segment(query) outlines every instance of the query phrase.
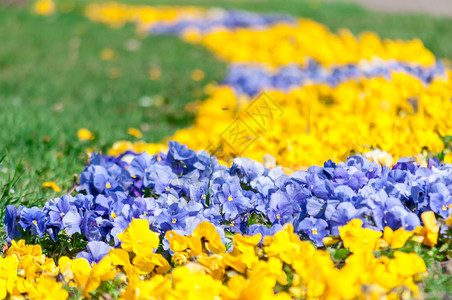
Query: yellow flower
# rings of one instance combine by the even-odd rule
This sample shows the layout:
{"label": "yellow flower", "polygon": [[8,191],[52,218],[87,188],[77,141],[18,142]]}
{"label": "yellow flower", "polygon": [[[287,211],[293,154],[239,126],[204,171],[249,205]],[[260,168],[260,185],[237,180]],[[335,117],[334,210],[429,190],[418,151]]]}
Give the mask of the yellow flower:
{"label": "yellow flower", "polygon": [[54,13],[55,11],[55,3],[51,0],[38,0],[34,5],[34,9],[37,14],[44,15],[50,15]]}
{"label": "yellow flower", "polygon": [[142,136],[142,135],[141,131],[135,128],[129,128],[127,132],[128,132],[128,134],[132,136],[137,138],[141,138]]}
{"label": "yellow flower", "polygon": [[149,253],[147,254],[142,256],[138,255],[133,259],[133,263],[143,274],[147,274],[153,272],[155,269],[157,272],[162,274],[165,273],[171,268],[168,262],[161,254],[153,253]]}
{"label": "yellow flower", "polygon": [[54,182],[52,181],[47,181],[49,182],[44,182],[42,185],[43,188],[48,188],[52,189],[57,192],[60,192],[61,190],[59,186]]}
{"label": "yellow flower", "polygon": [[[193,232],[192,236],[196,241],[196,243],[199,243],[199,246],[194,248],[201,247],[207,251],[211,251],[214,254],[221,254],[225,252],[226,248],[222,242],[220,234],[216,230],[215,226],[208,222],[204,221],[197,226]],[[203,251],[198,251],[201,252]]]}
{"label": "yellow flower", "polygon": [[109,73],[109,77],[112,79],[116,79],[120,78],[122,74],[122,70],[120,68],[116,67],[113,68],[112,67]]}
{"label": "yellow flower", "polygon": [[[169,242],[170,249],[176,253],[191,250],[190,253],[195,256],[200,254],[202,252],[196,252],[195,246],[193,244],[193,238],[190,236],[183,236],[174,231],[167,231],[165,235],[165,236]],[[198,249],[200,246],[199,244]]]}
{"label": "yellow flower", "polygon": [[58,282],[53,278],[47,275],[48,276],[41,276],[35,285],[35,288],[30,290],[28,294],[28,298],[33,299],[67,299],[69,295],[67,291],[63,289],[62,284]]}
{"label": "yellow flower", "polygon": [[378,240],[382,235],[382,233],[366,228],[362,228],[362,221],[359,219],[353,219],[346,225],[339,228],[340,236],[344,244],[344,247],[349,248],[350,252],[355,253],[362,253],[371,252],[378,247]]}
{"label": "yellow flower", "polygon": [[452,162],[452,152],[447,153],[444,157],[444,163],[448,163],[451,164]]}
{"label": "yellow flower", "polygon": [[120,241],[122,242],[121,247],[125,250],[129,252],[133,251],[137,256],[145,256],[152,253],[154,249],[158,248],[160,241],[158,235],[149,229],[149,222],[144,219],[133,219],[131,223],[123,233],[117,235]]}
{"label": "yellow flower", "polygon": [[433,211],[427,211],[421,214],[421,218],[424,224],[423,228],[420,234],[420,235],[424,237],[423,242],[423,244],[427,245],[432,247],[437,244],[438,235],[439,231],[439,225],[436,219],[435,215]]}
{"label": "yellow flower", "polygon": [[256,254],[256,245],[260,242],[261,238],[261,233],[253,236],[243,236],[239,234],[235,234],[233,238],[233,243],[234,247],[232,251],[224,256],[224,264],[233,268],[238,271],[242,273],[248,268],[252,269],[253,267],[259,260],[258,256]]}
{"label": "yellow flower", "polygon": [[70,262],[70,268],[72,272],[73,276],[73,279],[79,291],[84,291],[89,279],[92,269],[89,263],[86,259],[82,258],[78,258],[80,259],[75,259]]}
{"label": "yellow flower", "polygon": [[100,54],[100,56],[102,60],[109,61],[113,59],[115,55],[115,51],[109,48],[103,48]]}
{"label": "yellow flower", "polygon": [[154,67],[149,70],[149,79],[152,80],[158,80],[161,76],[161,69],[156,67]]}
{"label": "yellow flower", "polygon": [[27,255],[36,256],[41,256],[42,254],[42,249],[40,245],[27,245],[25,244],[25,240],[20,240],[16,242],[15,240],[12,240],[11,245],[7,251],[7,256],[9,256],[13,255],[18,257],[19,258],[22,256]]}
{"label": "yellow flower", "polygon": [[110,148],[108,154],[112,156],[117,156],[129,150],[131,150],[133,149],[133,145],[131,142],[127,141],[119,141],[115,143],[114,143],[111,149]]}
{"label": "yellow flower", "polygon": [[452,213],[451,216],[445,221],[446,225],[446,226],[451,227],[452,225]]}
{"label": "yellow flower", "polygon": [[413,236],[414,232],[412,231],[406,231],[402,228],[400,228],[395,231],[394,231],[389,227],[385,227],[383,235],[383,239],[388,245],[389,246],[394,249],[402,248],[410,237]]}
{"label": "yellow flower", "polygon": [[174,268],[172,275],[172,282],[175,291],[180,298],[191,299],[218,299],[225,288],[220,280],[216,280],[204,273],[203,268],[191,268],[184,266]]}
{"label": "yellow flower", "polygon": [[14,256],[9,256],[4,258],[0,256],[0,299],[6,298],[7,292],[11,293],[14,287],[17,276],[17,271],[19,263],[18,258]]}
{"label": "yellow flower", "polygon": [[276,233],[273,237],[267,235],[264,239],[264,250],[266,254],[270,257],[278,257],[283,261],[288,264],[293,264],[299,257],[303,253],[307,258],[315,252],[315,247],[308,242],[304,241],[305,242],[300,241],[299,237],[294,233],[294,229],[292,224],[284,224],[284,230]]}
{"label": "yellow flower", "polygon": [[340,242],[340,238],[338,237],[324,237],[322,241],[325,246],[329,246],[334,245]]}
{"label": "yellow flower", "polygon": [[95,137],[94,136],[88,129],[84,128],[80,129],[79,129],[77,133],[79,140],[84,141],[91,140]]}
{"label": "yellow flower", "polygon": [[205,73],[201,70],[199,69],[194,70],[191,74],[191,78],[196,81],[200,81],[204,79],[205,75]]}

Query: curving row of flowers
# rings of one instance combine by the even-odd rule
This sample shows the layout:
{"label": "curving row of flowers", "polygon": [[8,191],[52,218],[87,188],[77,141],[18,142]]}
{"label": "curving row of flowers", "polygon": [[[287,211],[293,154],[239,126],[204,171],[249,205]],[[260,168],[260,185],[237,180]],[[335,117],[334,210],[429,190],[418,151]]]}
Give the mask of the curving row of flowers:
{"label": "curving row of flowers", "polygon": [[[69,296],[62,286],[74,295],[78,293],[85,297],[95,296],[97,291],[106,287],[101,282],[108,282],[123,299],[178,299],[186,296],[229,299],[246,299],[252,295],[258,299],[277,298],[313,298],[396,297],[404,291],[414,296],[419,294],[415,283],[426,270],[424,261],[415,254],[395,251],[407,244],[435,246],[440,232],[447,238],[452,221],[452,199],[449,190],[452,185],[452,166],[431,160],[428,169],[403,158],[391,169],[357,156],[337,165],[328,160],[325,165],[287,175],[279,168],[268,169],[258,162],[238,157],[230,168],[219,164],[217,159],[203,151],[196,152],[176,142],[170,142],[168,152],[157,155],[127,153],[119,157],[107,157],[96,153],[80,177],[77,196],[66,195],[47,202],[43,209],[8,206],[4,220],[9,241],[13,243],[3,260],[6,276],[4,295],[26,294],[31,298],[38,298],[51,289],[53,297]],[[58,245],[47,252],[59,257],[57,266],[54,260],[43,255],[40,246],[26,246],[21,237],[32,243]],[[68,241],[73,245],[80,245],[72,259],[61,255],[61,245]],[[347,248],[345,265],[339,267],[330,254]],[[316,250],[314,246],[329,246],[324,250]],[[436,222],[435,213],[442,219]]]}
{"label": "curving row of flowers", "polygon": [[331,161],[325,162],[324,167],[312,166],[306,171],[297,171],[288,176],[279,168],[268,169],[258,162],[245,158],[236,158],[230,168],[220,164],[216,158],[203,151],[196,152],[176,142],[169,142],[169,152],[152,156],[145,152],[139,155],[130,153],[117,158],[94,154],[90,163],[81,174],[76,196],[67,195],[47,202],[43,209],[7,206],[5,222],[9,242],[27,231],[42,238],[46,233],[56,242],[60,230],[70,235],[80,233],[89,241],[104,241],[120,245],[117,234],[123,232],[134,218],[145,218],[154,231],[164,234],[167,230],[173,230],[183,235],[189,235],[200,222],[207,221],[216,226],[222,234],[225,243],[229,242],[228,237],[235,233],[253,235],[259,232],[263,236],[272,235],[287,223],[293,224],[296,233],[312,241],[318,246],[324,246],[323,238],[339,235],[339,228],[354,219],[360,219],[365,227],[381,232],[388,226],[391,230],[414,231],[421,224],[421,213],[432,211],[446,220],[452,213],[452,164],[440,165],[436,160],[430,160],[430,168],[422,167],[408,159],[400,159],[392,168],[384,167],[358,156],[350,157],[346,161],[337,165]]}

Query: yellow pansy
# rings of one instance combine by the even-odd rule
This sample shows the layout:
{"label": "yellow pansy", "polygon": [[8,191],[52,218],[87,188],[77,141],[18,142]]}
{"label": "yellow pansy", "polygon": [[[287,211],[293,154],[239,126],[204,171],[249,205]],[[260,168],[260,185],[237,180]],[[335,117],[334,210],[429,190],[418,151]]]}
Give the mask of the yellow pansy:
{"label": "yellow pansy", "polygon": [[402,227],[394,231],[389,227],[385,227],[383,235],[383,239],[385,243],[389,246],[394,249],[402,248],[410,237],[413,236],[414,232],[412,231],[407,231],[402,228]]}
{"label": "yellow pansy", "polygon": [[89,130],[85,128],[82,128],[78,130],[77,135],[79,139],[79,140],[84,141],[92,140],[94,137],[94,136]]}
{"label": "yellow pansy", "polygon": [[362,253],[371,252],[378,248],[378,239],[382,236],[381,232],[376,231],[366,228],[362,228],[362,221],[359,219],[353,219],[346,225],[339,228],[340,236],[344,244],[344,247],[349,248],[350,252],[355,253]]}
{"label": "yellow pansy", "polygon": [[142,135],[141,131],[135,128],[129,128],[127,132],[130,135],[137,138],[141,138],[142,136]]}
{"label": "yellow pansy", "polygon": [[50,0],[38,0],[34,5],[34,9],[37,14],[44,15],[50,15],[54,13],[55,11],[55,5],[54,1]]}
{"label": "yellow pansy", "polygon": [[160,243],[158,235],[153,232],[149,229],[149,222],[144,219],[133,219],[128,228],[122,233],[117,235],[119,240],[122,242],[121,247],[125,250],[129,252],[133,251],[137,256],[144,256],[153,253],[154,249],[158,248],[159,243]]}
{"label": "yellow pansy", "polygon": [[61,190],[61,189],[55,182],[51,181],[46,181],[48,182],[44,182],[42,185],[43,188],[47,188],[52,189],[57,192],[60,192]]}

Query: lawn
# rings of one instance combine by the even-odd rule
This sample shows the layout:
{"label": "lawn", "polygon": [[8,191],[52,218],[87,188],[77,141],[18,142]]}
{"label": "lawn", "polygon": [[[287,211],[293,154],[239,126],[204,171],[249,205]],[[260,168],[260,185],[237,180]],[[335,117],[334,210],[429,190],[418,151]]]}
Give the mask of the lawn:
{"label": "lawn", "polygon": [[[225,74],[225,64],[217,60],[213,54],[206,50],[183,42],[176,37],[166,36],[138,36],[131,25],[116,30],[87,20],[81,14],[82,6],[89,1],[79,1],[72,12],[46,17],[31,14],[28,7],[0,7],[0,102],[2,106],[0,113],[0,210],[2,215],[6,204],[41,205],[47,200],[62,194],[40,187],[44,181],[55,181],[65,193],[72,187],[74,174],[79,174],[87,160],[86,148],[105,151],[117,140],[133,138],[126,133],[128,128],[140,128],[143,132],[143,139],[155,143],[179,129],[190,125],[193,115],[184,110],[185,104],[203,98],[203,87],[209,82],[221,80]],[[372,13],[352,4],[335,4],[312,1],[302,2],[293,0],[275,1],[199,1],[189,1],[191,5],[237,8],[263,12],[284,12],[303,17],[309,17],[326,25],[333,30],[346,27],[356,34],[366,30],[374,31],[383,37],[409,39],[417,37],[438,57],[452,58],[451,19],[430,17],[418,15],[395,15]],[[433,290],[432,297],[443,288],[445,293],[450,292],[447,276],[438,273],[426,282],[428,291]],[[78,128],[87,128],[95,134],[94,140],[85,143],[77,139]],[[197,68],[203,70],[206,75],[203,81],[190,80],[190,73]],[[106,48],[113,50],[115,54],[111,60],[102,60],[100,53]],[[154,80],[149,79],[149,69],[161,69],[161,77]],[[188,4],[188,1],[153,1],[152,4]],[[147,1],[122,1],[130,3],[147,3]]]}

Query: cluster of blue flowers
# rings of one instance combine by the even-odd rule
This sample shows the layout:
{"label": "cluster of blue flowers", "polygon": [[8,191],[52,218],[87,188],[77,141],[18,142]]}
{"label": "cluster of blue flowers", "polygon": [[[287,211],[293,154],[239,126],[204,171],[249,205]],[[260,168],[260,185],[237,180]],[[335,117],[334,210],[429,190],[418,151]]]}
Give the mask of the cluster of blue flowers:
{"label": "cluster of blue flowers", "polygon": [[207,11],[206,15],[202,18],[194,18],[190,17],[177,19],[177,21],[165,22],[158,22],[151,27],[150,33],[155,34],[170,34],[179,35],[188,29],[192,30],[194,29],[202,33],[207,33],[219,28],[235,29],[236,28],[255,28],[264,27],[278,22],[294,23],[296,19],[289,15],[273,13],[274,14],[261,14],[252,12],[235,10],[226,10],[219,8],[214,8]]}
{"label": "cluster of blue flowers", "polygon": [[308,84],[324,84],[334,87],[341,83],[351,80],[358,80],[362,78],[372,78],[383,77],[390,80],[394,72],[400,72],[411,75],[419,79],[426,84],[430,83],[434,78],[446,75],[446,67],[444,61],[439,60],[432,66],[426,67],[398,61],[376,61],[365,64],[351,64],[343,65],[331,68],[325,68],[314,60],[310,60],[306,67],[295,64],[282,67],[276,70],[269,70],[263,66],[255,64],[233,64],[229,66],[228,72],[223,84],[233,87],[236,92],[240,94],[246,94],[250,96],[254,96],[265,90],[279,90],[287,92],[294,88],[298,88]]}
{"label": "cluster of blue flowers", "polygon": [[[126,153],[119,157],[111,157],[95,154],[80,177],[79,193],[74,196],[68,195],[48,201],[43,209],[10,206],[6,208],[5,225],[9,242],[26,230],[42,238],[47,232],[55,241],[59,231],[64,230],[69,236],[80,232],[89,242],[102,241],[118,247],[117,234],[123,232],[134,218],[147,219],[155,232],[164,233],[171,229],[188,236],[201,221],[209,221],[223,232],[270,235],[280,230],[285,223],[292,223],[299,234],[321,246],[323,238],[330,235],[338,235],[338,228],[357,218],[361,219],[366,227],[382,231],[386,225],[395,230],[402,227],[410,232],[420,225],[420,214],[429,209],[446,218],[452,213],[452,164],[439,164],[437,160],[430,160],[429,167],[422,167],[406,158],[400,160],[391,168],[383,167],[360,156],[353,156],[338,164],[328,161],[322,166],[312,166],[306,171],[297,171],[288,176],[279,168],[267,169],[261,163],[245,158],[235,158],[231,168],[219,164],[217,159],[204,151],[196,152],[179,143],[169,141],[169,152],[157,155]],[[222,236],[227,241],[227,233]]]}

